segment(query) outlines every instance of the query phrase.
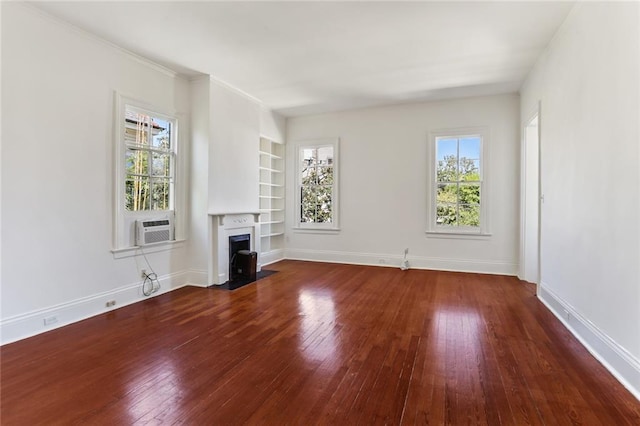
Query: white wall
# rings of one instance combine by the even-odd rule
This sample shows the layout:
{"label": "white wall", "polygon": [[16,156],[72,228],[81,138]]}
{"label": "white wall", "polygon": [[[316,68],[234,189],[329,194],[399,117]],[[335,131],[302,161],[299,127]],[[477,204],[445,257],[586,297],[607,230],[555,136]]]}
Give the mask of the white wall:
{"label": "white wall", "polygon": [[284,117],[272,111],[264,106],[260,107],[260,135],[272,141],[285,144],[286,140],[286,121]]}
{"label": "white wall", "polygon": [[257,212],[259,208],[259,168],[260,105],[253,100],[211,79],[210,88],[210,134],[209,157],[209,212]]}
{"label": "white wall", "polygon": [[[292,258],[376,264],[399,265],[405,248],[409,247],[411,264],[416,267],[511,274],[516,274],[518,261],[519,133],[519,97],[515,95],[494,96],[376,108],[304,117],[288,118],[287,123],[287,200],[286,257]],[[490,175],[487,185],[491,237],[484,239],[433,238],[427,236],[427,174],[432,168],[427,162],[428,136],[431,130],[488,125],[491,133],[485,167]],[[340,232],[336,234],[311,234],[292,230],[295,214],[293,206],[295,144],[299,141],[327,137],[340,137]]]}
{"label": "white wall", "polygon": [[190,215],[189,250],[190,283],[207,286],[207,270],[209,251],[209,226],[208,222],[209,200],[208,196],[209,186],[209,163],[210,125],[210,76],[203,76],[190,82],[191,104],[191,132],[192,138],[191,145],[190,172],[190,205],[189,209]]}
{"label": "white wall", "polygon": [[[112,223],[114,90],[158,107],[183,113],[182,117],[188,123],[189,101],[188,82],[160,68],[21,4],[2,2],[2,280],[1,322],[3,343],[52,328],[43,326],[43,318],[55,316],[58,320],[54,327],[105,311],[105,301],[115,299],[118,306],[143,299],[140,290],[140,268],[150,269],[139,256],[116,258],[112,252]],[[166,290],[185,284],[187,264],[184,248],[179,243],[177,248],[147,255]],[[188,125],[184,125],[179,136],[184,148],[188,147]]]}
{"label": "white wall", "polygon": [[191,183],[191,224],[189,248],[190,268],[190,283],[203,286],[211,284],[207,275],[208,264],[211,253],[208,214],[213,213],[243,213],[259,211],[258,185],[259,173],[259,139],[261,134],[266,134],[270,137],[283,139],[284,119],[244,94],[218,82],[214,78],[207,76],[191,81],[192,134],[193,138],[190,175]]}
{"label": "white wall", "polygon": [[582,3],[574,8],[522,88],[522,113],[527,114],[541,100],[541,176],[544,199],[541,215],[541,298],[618,378],[640,397],[640,182],[639,142],[640,138],[639,78],[640,66],[639,4],[630,3]]}

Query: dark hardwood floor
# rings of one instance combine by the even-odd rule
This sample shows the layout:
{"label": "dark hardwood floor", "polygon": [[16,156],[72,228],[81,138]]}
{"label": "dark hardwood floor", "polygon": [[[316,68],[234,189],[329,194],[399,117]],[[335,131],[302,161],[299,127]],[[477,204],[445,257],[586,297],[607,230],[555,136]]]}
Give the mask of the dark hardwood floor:
{"label": "dark hardwood floor", "polygon": [[510,277],[331,264],[285,261],[269,266],[279,273],[234,291],[188,287],[1,348],[1,425],[101,424],[108,425],[149,424],[265,424],[284,425],[331,424],[576,425],[640,425],[640,404],[573,338],[534,296],[535,287]]}

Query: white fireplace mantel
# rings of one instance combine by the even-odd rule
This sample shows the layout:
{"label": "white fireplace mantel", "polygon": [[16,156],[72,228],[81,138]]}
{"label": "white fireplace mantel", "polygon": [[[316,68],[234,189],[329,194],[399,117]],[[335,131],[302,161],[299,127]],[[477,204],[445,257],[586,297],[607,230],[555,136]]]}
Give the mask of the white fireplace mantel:
{"label": "white fireplace mantel", "polygon": [[218,285],[223,284],[229,280],[229,237],[237,235],[250,234],[250,249],[258,253],[258,258],[257,271],[260,271],[260,212],[243,212],[239,213],[233,212],[209,213],[209,256],[208,279],[209,284],[214,284]]}

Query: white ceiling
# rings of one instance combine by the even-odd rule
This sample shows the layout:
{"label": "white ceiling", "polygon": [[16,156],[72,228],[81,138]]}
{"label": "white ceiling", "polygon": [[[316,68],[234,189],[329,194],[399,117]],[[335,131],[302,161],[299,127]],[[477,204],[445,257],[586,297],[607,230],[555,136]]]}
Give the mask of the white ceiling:
{"label": "white ceiling", "polygon": [[377,105],[510,92],[517,91],[536,60],[572,7],[574,2],[475,2],[36,2],[37,7],[135,53],[187,75],[210,74],[252,96],[286,116],[300,115]]}

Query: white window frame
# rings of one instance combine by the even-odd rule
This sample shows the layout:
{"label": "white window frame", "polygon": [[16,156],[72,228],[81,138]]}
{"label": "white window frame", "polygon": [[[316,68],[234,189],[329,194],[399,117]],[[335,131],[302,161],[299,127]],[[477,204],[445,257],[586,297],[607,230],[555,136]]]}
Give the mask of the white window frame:
{"label": "white window frame", "polygon": [[[428,162],[430,173],[428,173],[428,186],[427,232],[428,236],[451,238],[467,238],[486,237],[490,236],[489,211],[488,170],[488,146],[490,142],[490,132],[488,127],[471,127],[467,128],[441,129],[430,132],[429,137]],[[436,224],[437,198],[437,140],[448,137],[455,138],[469,137],[478,135],[481,139],[480,146],[480,206],[480,223],[479,227],[463,226],[444,226]]]}
{"label": "white window frame", "polygon": [[[114,135],[114,189],[113,193],[114,227],[113,250],[114,255],[121,255],[132,249],[137,249],[135,242],[135,220],[172,218],[175,227],[174,240],[163,243],[156,243],[160,245],[170,245],[184,240],[179,239],[180,229],[179,223],[182,219],[176,211],[183,210],[176,207],[182,205],[183,196],[177,193],[182,189],[178,173],[180,161],[179,122],[178,114],[174,111],[170,111],[123,95],[116,92],[116,99]],[[168,210],[152,210],[130,211],[126,210],[125,205],[126,155],[128,145],[125,140],[125,119],[127,107],[141,113],[168,121],[172,123],[171,144],[173,155],[171,168],[172,182],[170,189],[170,206]]]}
{"label": "white window frame", "polygon": [[[318,139],[302,141],[295,144],[295,196],[294,211],[292,217],[295,218],[294,226],[294,230],[312,232],[317,231],[321,232],[328,231],[339,231],[339,138],[327,138],[323,139]],[[300,218],[301,198],[300,194],[302,185],[301,176],[302,151],[305,149],[315,149],[329,146],[333,148],[333,177],[332,200],[332,223],[315,223],[301,222]]]}

